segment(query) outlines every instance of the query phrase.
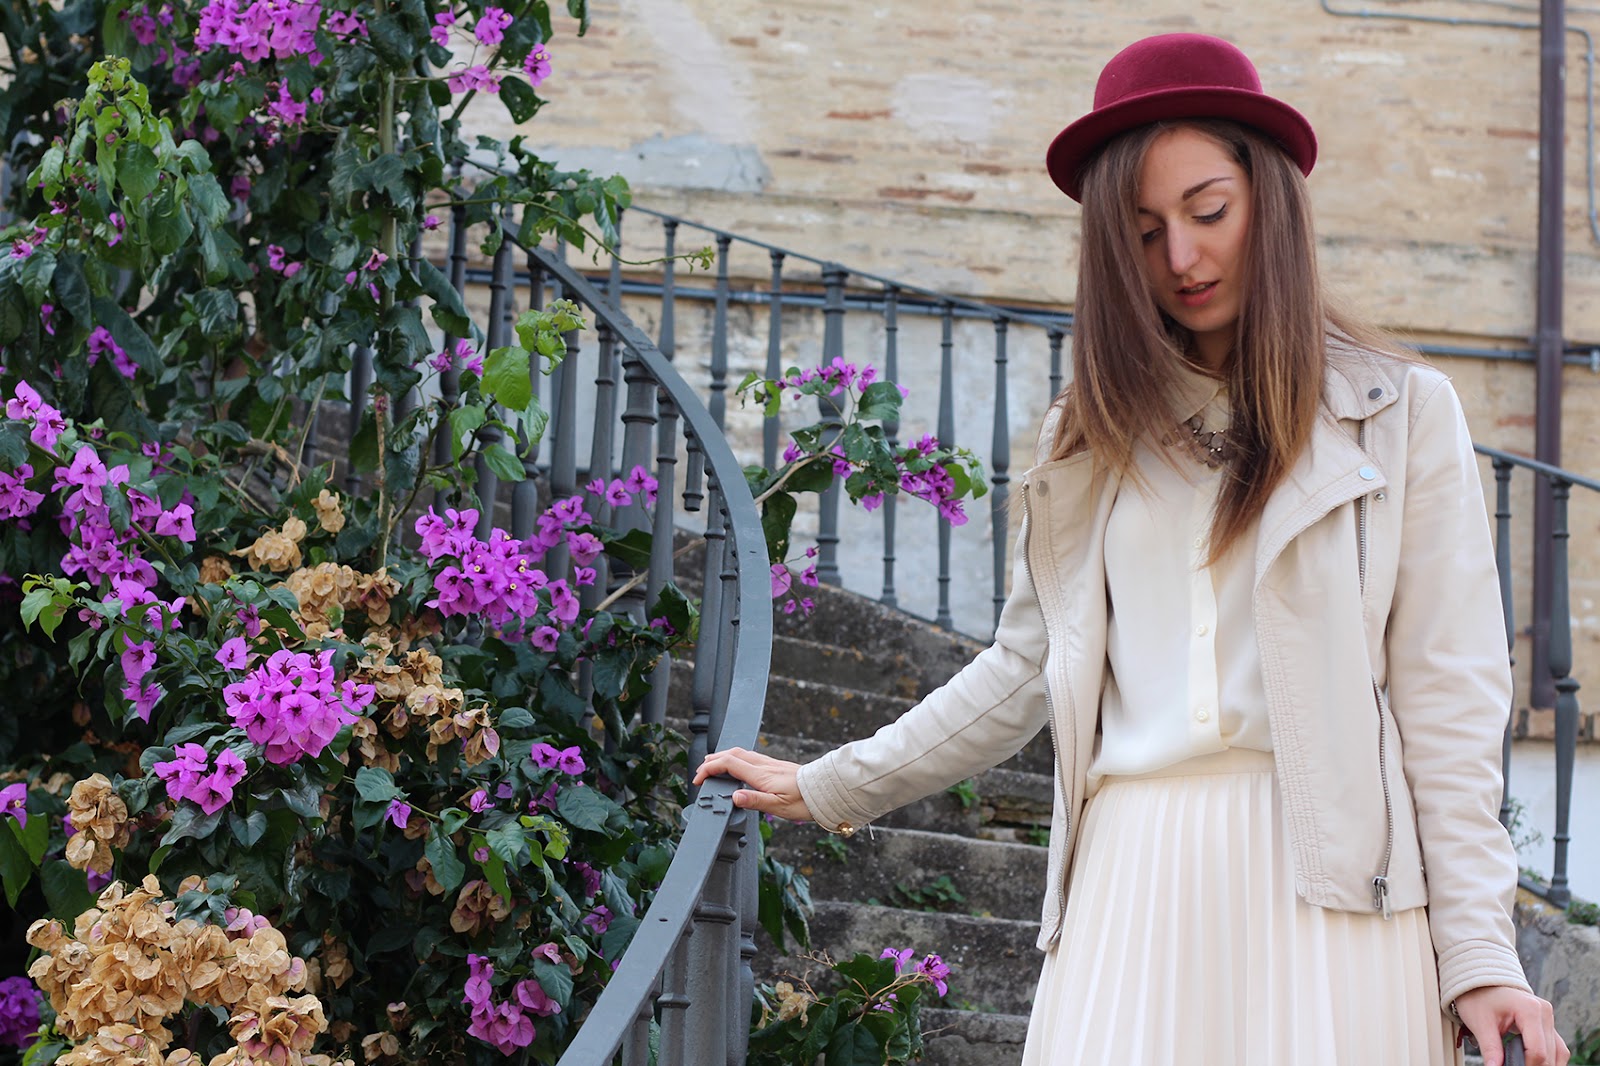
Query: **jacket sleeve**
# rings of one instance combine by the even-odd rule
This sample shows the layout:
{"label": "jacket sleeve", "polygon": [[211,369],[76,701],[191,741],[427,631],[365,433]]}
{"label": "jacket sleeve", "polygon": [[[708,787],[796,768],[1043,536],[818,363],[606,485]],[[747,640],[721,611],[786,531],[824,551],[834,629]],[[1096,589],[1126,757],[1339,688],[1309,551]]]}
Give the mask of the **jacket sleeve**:
{"label": "jacket sleeve", "polygon": [[1455,390],[1444,380],[1425,398],[1412,417],[1407,456],[1400,562],[1388,628],[1389,700],[1400,733],[1404,773],[1415,805],[1419,838],[1429,889],[1429,920],[1438,961],[1441,1001],[1447,1006],[1469,989],[1497,984],[1529,988],[1515,948],[1513,906],[1517,874],[1515,851],[1497,817],[1502,791],[1501,750],[1512,697],[1503,615],[1482,487],[1466,423]]}
{"label": "jacket sleeve", "polygon": [[950,680],[895,721],[880,728],[874,735],[845,745],[800,768],[798,787],[815,821],[833,831],[844,821],[858,828],[889,811],[950,785],[1013,756],[1047,723],[1043,669],[1047,645],[1042,617],[1025,564],[1023,549],[1027,518],[1014,549],[1013,582],[991,645]]}

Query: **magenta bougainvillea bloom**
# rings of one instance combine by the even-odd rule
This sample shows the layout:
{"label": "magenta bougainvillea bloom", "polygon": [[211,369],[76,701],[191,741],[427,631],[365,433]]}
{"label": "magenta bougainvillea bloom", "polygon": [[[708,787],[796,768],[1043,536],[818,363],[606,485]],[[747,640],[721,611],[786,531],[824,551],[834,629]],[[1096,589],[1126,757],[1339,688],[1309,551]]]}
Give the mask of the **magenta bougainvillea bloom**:
{"label": "magenta bougainvillea bloom", "polygon": [[196,803],[208,816],[217,813],[232,801],[235,787],[247,775],[247,764],[233,749],[223,749],[212,763],[205,749],[200,744],[189,743],[176,746],[173,759],[155,763],[151,769],[165,783],[168,797],[174,802],[186,800]]}
{"label": "magenta bougainvillea bloom", "polygon": [[14,976],[0,980],[0,1045],[19,1048],[26,1047],[33,1043],[41,1021],[40,1013],[41,993],[27,977]]}
{"label": "magenta bougainvillea bloom", "polygon": [[501,76],[490,72],[487,66],[477,63],[447,78],[447,84],[452,92],[480,91],[488,93],[499,93]]}
{"label": "magenta bougainvillea bloom", "polygon": [[305,756],[318,757],[344,726],[355,723],[359,711],[372,703],[376,692],[371,684],[335,683],[331,648],[314,655],[279,649],[243,679],[224,688],[224,700],[228,713],[251,741],[263,746],[265,759],[277,765],[289,765]]}
{"label": "magenta bougainvillea bloom", "polygon": [[397,828],[406,829],[413,809],[411,805],[403,800],[396,798],[390,801],[385,813],[386,819]]}
{"label": "magenta bougainvillea bloom", "polygon": [[17,782],[0,789],[0,814],[8,815],[14,818],[20,826],[26,826],[28,818],[26,806],[28,788],[26,782]]}
{"label": "magenta bougainvillea bloom", "polygon": [[524,71],[532,87],[537,87],[549,77],[552,71],[550,53],[543,43],[535,45],[524,60]]}
{"label": "magenta bougainvillea bloom", "polygon": [[511,26],[514,20],[504,9],[489,5],[474,25],[474,35],[480,43],[489,46],[498,45],[504,38],[505,30]]}

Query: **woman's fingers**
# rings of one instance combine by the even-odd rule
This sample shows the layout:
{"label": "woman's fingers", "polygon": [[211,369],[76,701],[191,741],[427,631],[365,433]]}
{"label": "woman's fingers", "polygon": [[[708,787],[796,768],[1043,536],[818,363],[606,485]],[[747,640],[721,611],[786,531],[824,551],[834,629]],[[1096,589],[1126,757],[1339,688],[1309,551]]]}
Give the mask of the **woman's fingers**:
{"label": "woman's fingers", "polygon": [[798,764],[739,748],[733,748],[708,755],[696,772],[693,783],[700,784],[714,776],[725,775],[735,778],[747,786],[734,792],[733,799],[736,806],[792,820],[809,820],[811,816],[799,792],[797,782]]}
{"label": "woman's fingers", "polygon": [[1555,1027],[1552,1007],[1547,1001],[1518,989],[1507,987],[1485,987],[1464,994],[1456,1000],[1457,1012],[1479,1045],[1485,1066],[1503,1066],[1505,1059],[1503,1033],[1518,1032],[1522,1040],[1527,1066],[1567,1066],[1570,1053]]}

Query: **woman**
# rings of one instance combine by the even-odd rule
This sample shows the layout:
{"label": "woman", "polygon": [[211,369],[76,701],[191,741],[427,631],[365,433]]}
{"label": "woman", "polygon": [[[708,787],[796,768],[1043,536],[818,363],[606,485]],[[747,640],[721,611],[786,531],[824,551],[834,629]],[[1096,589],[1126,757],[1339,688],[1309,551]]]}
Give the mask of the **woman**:
{"label": "woman", "polygon": [[1053,180],[1084,207],[1072,383],[1053,406],[1020,491],[1023,516],[1011,593],[989,650],[899,720],[804,767],[737,749],[708,756],[696,779],[727,773],[743,782],[736,804],[849,834],[879,815],[1008,758],[1048,724],[1058,770],[1040,948],[1046,951],[1024,1063],[1435,1064],[1458,1062],[1458,1025],[1484,1045],[1486,1066],[1500,1066],[1502,1033],[1521,1032],[1530,1064],[1566,1063],[1549,1004],[1530,993],[1513,944],[1514,851],[1498,821],[1500,744],[1512,690],[1481,485],[1459,403],[1446,378],[1326,305],[1319,286],[1307,186],[1317,143],[1304,117],[1261,91],[1254,65],[1227,42],[1177,33],[1139,41],[1112,59],[1098,82],[1094,110],[1059,134],[1046,157]]}

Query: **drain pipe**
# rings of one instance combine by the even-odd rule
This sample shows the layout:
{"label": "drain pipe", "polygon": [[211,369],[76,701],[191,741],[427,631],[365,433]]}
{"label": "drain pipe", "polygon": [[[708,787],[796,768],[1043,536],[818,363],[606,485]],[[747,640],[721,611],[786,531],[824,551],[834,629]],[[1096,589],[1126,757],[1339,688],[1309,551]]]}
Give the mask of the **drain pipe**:
{"label": "drain pipe", "polygon": [[[1553,466],[1560,466],[1562,383],[1564,358],[1563,319],[1565,72],[1565,6],[1563,0],[1542,0],[1540,26],[1540,138],[1536,363],[1536,459]],[[1554,707],[1554,690],[1549,671],[1540,667],[1548,662],[1552,599],[1551,533],[1553,526],[1553,496],[1549,482],[1541,480],[1535,496],[1532,621],[1533,659],[1531,706]]]}

